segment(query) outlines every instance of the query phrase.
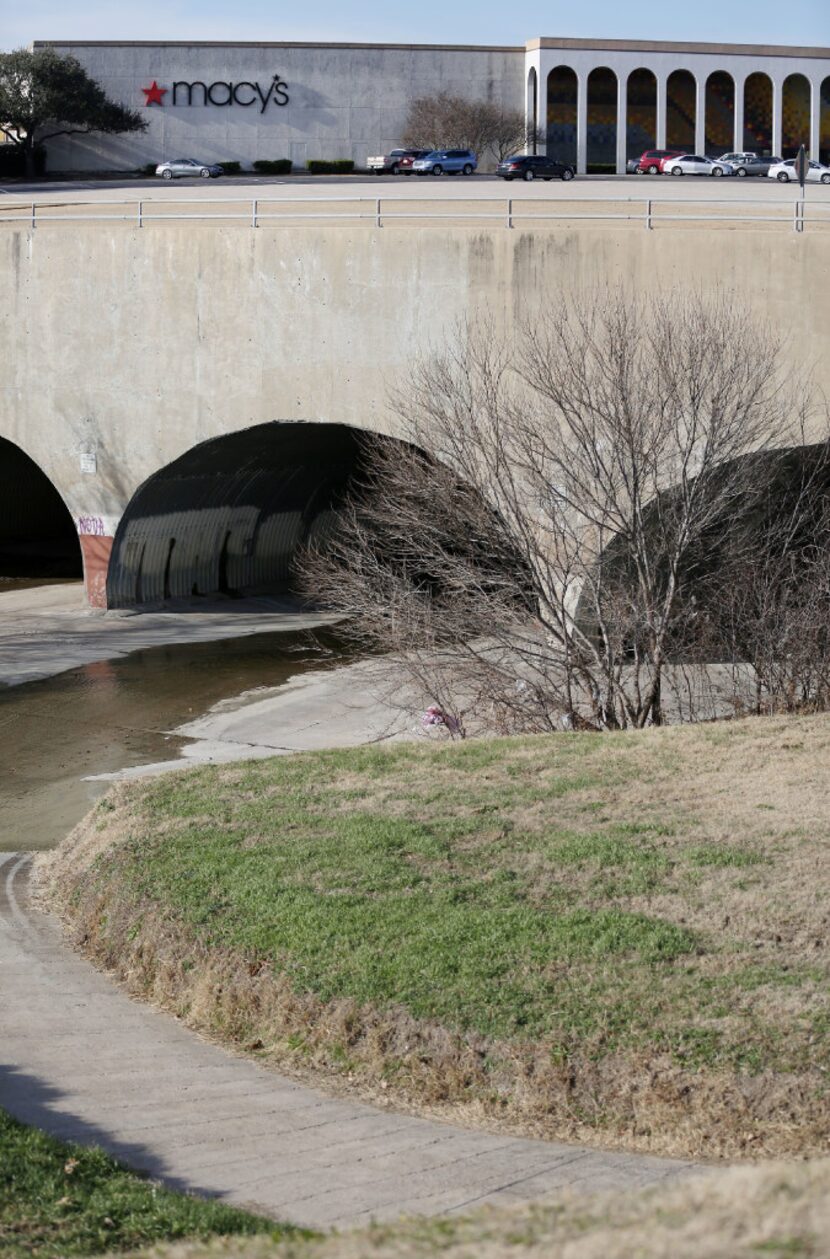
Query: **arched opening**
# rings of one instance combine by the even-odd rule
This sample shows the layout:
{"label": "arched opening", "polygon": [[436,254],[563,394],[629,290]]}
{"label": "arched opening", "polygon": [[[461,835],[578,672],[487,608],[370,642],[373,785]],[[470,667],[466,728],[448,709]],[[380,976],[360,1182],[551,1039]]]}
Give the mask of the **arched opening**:
{"label": "arched opening", "polygon": [[696,80],[691,72],[684,70],[677,70],[668,76],[666,88],[666,148],[693,153],[695,148],[696,107]]}
{"label": "arched opening", "polygon": [[0,578],[81,578],[82,560],[78,534],[71,516],[58,491],[34,461],[19,446],[0,437]]}
{"label": "arched opening", "polygon": [[612,173],[616,172],[617,119],[617,98],[618,86],[616,73],[608,67],[598,67],[589,74],[587,84],[587,170],[593,173]]}
{"label": "arched opening", "polygon": [[216,438],[198,445],[153,475],[139,488],[124,513],[115,538],[107,582],[107,607],[120,607],[197,600],[204,596],[233,598],[291,592],[296,549],[310,540],[323,537],[345,490],[361,467],[363,436],[359,430],[336,424],[270,423]]}
{"label": "arched opening", "polygon": [[818,160],[824,164],[830,164],[830,76],[827,76],[822,82],[820,89],[819,118],[819,151]]}
{"label": "arched opening", "polygon": [[656,146],[657,104],[657,81],[653,72],[644,68],[638,68],[629,75],[627,82],[626,128],[626,160],[638,157],[646,150]]}
{"label": "arched opening", "polygon": [[547,155],[564,162],[576,165],[577,155],[577,75],[572,68],[562,65],[550,71],[547,82],[547,117],[546,121]]}
{"label": "arched opening", "polygon": [[732,149],[734,144],[735,87],[733,78],[725,71],[712,72],[707,81],[705,95],[705,155],[717,157]]}
{"label": "arched opening", "polygon": [[788,76],[784,81],[782,93],[782,149],[781,156],[785,159],[796,157],[802,143],[809,154],[810,142],[811,86],[805,75],[796,73]]}
{"label": "arched opening", "polygon": [[742,145],[744,150],[755,152],[760,156],[768,156],[772,154],[772,128],[773,96],[772,81],[766,73],[756,72],[749,75],[744,84],[743,94],[744,116]]}
{"label": "arched opening", "polygon": [[539,135],[538,112],[538,87],[537,74],[535,68],[531,67],[527,78],[526,119],[527,143],[531,152],[535,154],[537,150]]}

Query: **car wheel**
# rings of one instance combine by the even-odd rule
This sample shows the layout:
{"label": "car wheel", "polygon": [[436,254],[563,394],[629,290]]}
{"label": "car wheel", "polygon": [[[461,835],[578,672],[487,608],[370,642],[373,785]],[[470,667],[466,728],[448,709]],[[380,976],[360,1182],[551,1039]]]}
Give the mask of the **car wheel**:
{"label": "car wheel", "polygon": [[782,171],[778,173],[776,177],[778,182],[789,183],[789,177],[787,173]]}
{"label": "car wheel", "polygon": [[209,179],[211,172],[206,168],[202,168],[200,171],[201,178],[205,179]]}
{"label": "car wheel", "polygon": [[522,177],[524,181],[529,182],[534,179],[534,173],[532,169],[528,169],[524,171],[524,172]]}
{"label": "car wheel", "polygon": [[166,180],[172,180],[173,174],[171,170],[164,170],[162,173],[162,178]]}
{"label": "car wheel", "polygon": [[743,167],[739,167],[736,171],[737,177],[745,178],[747,175],[747,170]]}
{"label": "car wheel", "polygon": [[463,176],[471,176],[473,172],[473,167],[468,163],[463,166],[462,171]]}
{"label": "car wheel", "polygon": [[443,173],[443,169],[441,165],[434,165],[431,172],[435,176],[439,176]]}
{"label": "car wheel", "polygon": [[571,181],[574,177],[574,171],[568,167],[563,170],[561,177],[562,181]]}
{"label": "car wheel", "polygon": [[391,168],[390,172],[393,176],[397,176],[400,172],[400,168],[398,164],[394,164]]}
{"label": "car wheel", "polygon": [[671,171],[672,176],[682,176],[684,173],[681,167],[673,167]]}
{"label": "car wheel", "polygon": [[715,166],[717,167],[713,167],[712,173],[713,177],[723,177],[723,170],[719,167]]}
{"label": "car wheel", "polygon": [[648,174],[653,175],[659,174],[659,167],[654,164],[648,166]]}
{"label": "car wheel", "polygon": [[825,185],[830,184],[830,173],[822,174],[820,182]]}

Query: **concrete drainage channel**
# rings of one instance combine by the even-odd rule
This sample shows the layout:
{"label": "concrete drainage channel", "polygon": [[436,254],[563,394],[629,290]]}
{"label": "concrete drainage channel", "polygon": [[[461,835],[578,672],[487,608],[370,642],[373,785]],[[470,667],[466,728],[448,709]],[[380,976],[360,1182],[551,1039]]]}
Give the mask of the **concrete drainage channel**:
{"label": "concrete drainage channel", "polygon": [[[189,735],[204,736],[204,709],[214,705],[210,729],[219,735],[222,758],[369,741],[388,735],[355,700],[357,663],[338,670],[334,687],[320,666],[344,663],[335,653],[323,658],[306,637],[282,632],[227,641],[166,645],[87,665],[0,692],[0,799],[5,825],[0,854],[0,1105],[16,1117],[63,1138],[100,1145],[127,1163],[180,1188],[255,1206],[282,1219],[313,1226],[348,1225],[410,1213],[441,1214],[484,1202],[518,1204],[543,1199],[570,1185],[581,1189],[632,1188],[687,1175],[694,1164],[466,1130],[323,1094],[207,1043],[165,1014],[134,1001],[65,944],[58,922],[30,904],[31,854],[18,849],[52,846],[79,819],[106,784],[99,777],[119,776],[124,765],[172,757],[183,742],[164,733],[190,715]],[[231,702],[228,698],[264,682],[272,688]]]}

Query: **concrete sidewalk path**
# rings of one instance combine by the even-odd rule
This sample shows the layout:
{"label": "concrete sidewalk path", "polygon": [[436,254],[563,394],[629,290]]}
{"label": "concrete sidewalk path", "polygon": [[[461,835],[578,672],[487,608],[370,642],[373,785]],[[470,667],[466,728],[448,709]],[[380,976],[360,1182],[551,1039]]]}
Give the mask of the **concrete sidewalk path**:
{"label": "concrete sidewalk path", "polygon": [[406,1213],[435,1214],[462,1211],[483,1202],[512,1204],[548,1198],[566,1186],[586,1190],[638,1187],[688,1174],[694,1165],[467,1130],[326,1096],[203,1041],[171,1017],[133,1000],[64,943],[58,922],[26,905],[30,855],[0,853],[0,1105],[18,1118],[66,1139],[98,1144],[126,1162],[178,1188],[254,1206],[275,1217],[310,1226],[346,1226]]}

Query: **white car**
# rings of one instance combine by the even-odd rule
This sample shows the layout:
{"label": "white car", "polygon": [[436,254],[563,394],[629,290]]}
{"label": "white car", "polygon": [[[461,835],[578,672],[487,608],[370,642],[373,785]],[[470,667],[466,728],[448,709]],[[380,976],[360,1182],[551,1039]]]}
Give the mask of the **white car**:
{"label": "white car", "polygon": [[676,177],[684,175],[705,175],[719,177],[733,174],[733,168],[729,163],[697,155],[684,155],[665,162],[663,169],[665,173]]}
{"label": "white car", "polygon": [[[798,177],[795,170],[795,159],[789,159],[772,166],[767,173],[769,178],[774,178],[782,183],[793,182],[798,182]],[[830,168],[810,159],[806,176],[806,182],[819,182],[823,184],[830,184]]]}

